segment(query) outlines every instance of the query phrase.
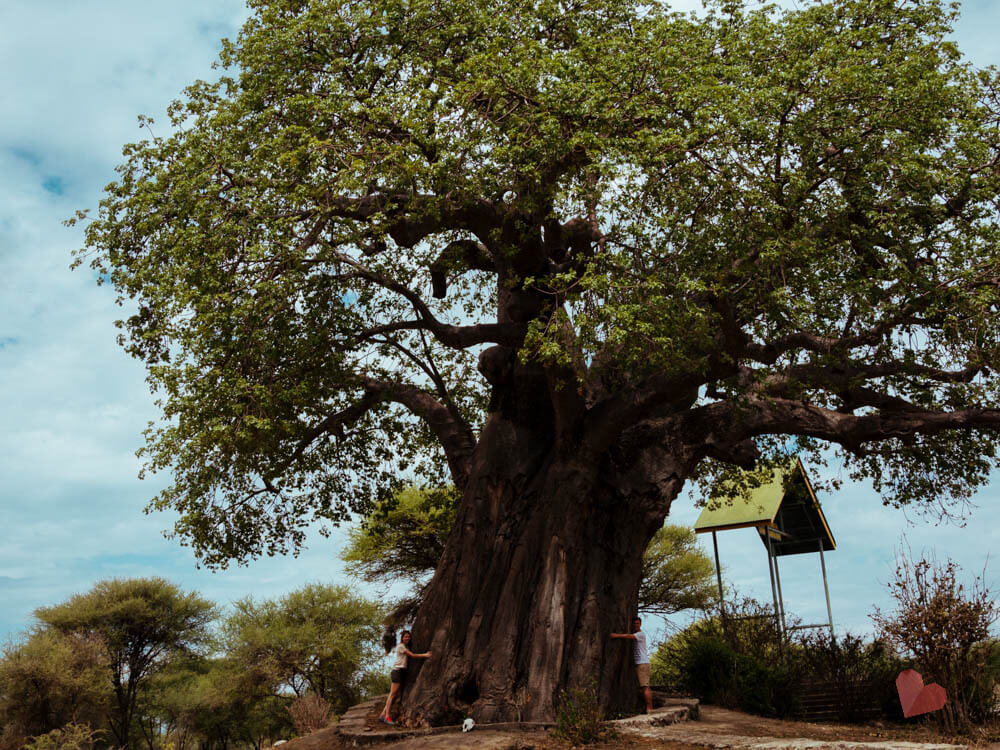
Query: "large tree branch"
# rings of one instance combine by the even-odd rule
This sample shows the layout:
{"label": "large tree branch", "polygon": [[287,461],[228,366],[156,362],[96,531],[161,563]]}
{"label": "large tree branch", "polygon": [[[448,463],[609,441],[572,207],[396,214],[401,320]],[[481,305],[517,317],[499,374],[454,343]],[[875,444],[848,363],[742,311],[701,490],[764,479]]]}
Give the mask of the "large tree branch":
{"label": "large tree branch", "polygon": [[623,432],[659,412],[674,412],[689,408],[696,400],[699,388],[707,382],[721,377],[728,367],[719,366],[713,376],[708,378],[704,374],[694,373],[677,376],[658,374],[645,377],[632,386],[623,388],[597,402],[587,413],[584,424],[587,445],[598,455],[614,443]]}
{"label": "large tree branch", "polygon": [[[798,349],[819,353],[828,354],[835,351],[845,352],[858,347],[876,345],[892,332],[905,325],[938,325],[945,319],[945,314],[939,312],[933,315],[920,314],[938,297],[931,293],[927,293],[899,306],[893,314],[854,334],[850,334],[846,327],[844,335],[838,336],[825,335],[806,330],[794,331],[764,344],[747,343],[742,353],[745,357],[767,365],[773,364],[784,354]],[[955,284],[956,279],[946,279],[937,283],[937,292]]]}
{"label": "large tree branch", "polygon": [[286,469],[297,461],[319,437],[331,433],[343,438],[347,428],[382,403],[393,402],[403,405],[413,414],[423,420],[435,435],[443,449],[456,487],[463,488],[468,478],[470,465],[476,442],[472,429],[458,414],[441,403],[424,390],[412,385],[366,378],[361,381],[363,392],[359,400],[345,408],[330,414],[319,422],[300,439],[290,457],[284,463],[281,469]]}
{"label": "large tree branch", "polygon": [[1000,431],[1000,409],[971,408],[953,411],[936,411],[916,408],[859,415],[850,414],[791,399],[775,398],[711,404],[661,422],[663,429],[676,429],[680,424],[694,446],[700,444],[707,454],[710,443],[738,446],[758,435],[771,434],[803,435],[838,444],[853,452],[861,452],[863,444],[890,439],[909,439],[919,434],[932,435],[951,430],[976,428]]}
{"label": "large tree branch", "polygon": [[382,383],[375,381],[369,381],[366,387],[378,387],[382,389],[385,399],[406,406],[409,411],[422,419],[436,436],[444,451],[456,487],[463,491],[466,486],[476,445],[476,439],[470,426],[463,420],[428,393],[417,387],[395,383]]}
{"label": "large tree branch", "polygon": [[901,362],[891,362],[868,365],[857,362],[846,362],[842,365],[825,367],[809,365],[794,366],[766,378],[755,386],[755,390],[773,397],[791,397],[805,389],[817,389],[825,391],[841,399],[842,405],[839,411],[850,411],[867,406],[875,406],[881,409],[905,411],[920,408],[899,397],[881,392],[872,387],[872,381],[882,378],[917,378],[923,383],[953,384],[968,383],[986,370],[983,366],[971,364],[961,370],[949,370]]}
{"label": "large tree branch", "polygon": [[469,204],[458,204],[448,199],[433,195],[376,192],[360,197],[336,196],[328,193],[324,195],[320,205],[308,213],[330,219],[337,218],[366,221],[377,215],[389,216],[388,233],[397,244],[406,247],[411,247],[432,234],[450,230],[464,230],[473,232],[476,236],[485,237],[491,230],[500,226],[502,218],[493,203],[484,199]]}

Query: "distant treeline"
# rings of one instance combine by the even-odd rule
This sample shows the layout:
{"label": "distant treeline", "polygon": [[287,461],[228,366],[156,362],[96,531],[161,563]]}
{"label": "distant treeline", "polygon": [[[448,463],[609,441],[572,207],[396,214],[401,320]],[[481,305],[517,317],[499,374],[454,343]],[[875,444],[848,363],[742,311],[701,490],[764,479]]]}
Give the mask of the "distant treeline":
{"label": "distant treeline", "polygon": [[253,747],[296,733],[296,725],[325,718],[370,695],[389,690],[378,647],[385,611],[343,586],[311,584],[275,600],[240,599],[226,614],[214,603],[161,578],[109,579],[61,604],[35,610],[36,626],[3,648],[0,665],[0,750],[88,747],[141,749],[208,750]]}

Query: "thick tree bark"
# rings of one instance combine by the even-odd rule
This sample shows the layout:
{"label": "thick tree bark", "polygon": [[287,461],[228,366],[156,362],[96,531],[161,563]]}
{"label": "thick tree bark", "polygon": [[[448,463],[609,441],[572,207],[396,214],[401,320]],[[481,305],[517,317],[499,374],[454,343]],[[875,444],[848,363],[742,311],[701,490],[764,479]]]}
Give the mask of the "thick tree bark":
{"label": "thick tree bark", "polygon": [[413,659],[402,704],[405,720],[413,724],[454,722],[466,713],[480,722],[554,719],[563,688],[593,686],[606,710],[629,711],[638,706],[632,642],[608,639],[611,632],[626,632],[635,614],[643,554],[693,464],[689,456],[661,445],[627,445],[627,438],[602,456],[589,456],[583,445],[565,445],[554,438],[554,420],[548,395],[528,378],[518,377],[522,387],[496,390],[494,409],[482,433],[458,517],[413,629],[413,649],[434,652],[430,660]]}

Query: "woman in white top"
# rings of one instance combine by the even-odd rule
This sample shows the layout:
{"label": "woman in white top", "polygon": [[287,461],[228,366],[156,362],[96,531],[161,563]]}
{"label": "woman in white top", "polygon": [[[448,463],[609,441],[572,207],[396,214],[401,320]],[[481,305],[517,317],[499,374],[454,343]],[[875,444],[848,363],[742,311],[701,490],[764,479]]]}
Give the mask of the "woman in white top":
{"label": "woman in white top", "polygon": [[396,658],[390,674],[391,688],[384,708],[379,718],[383,723],[393,724],[390,714],[391,706],[404,681],[408,664],[408,658],[428,658],[432,655],[430,651],[420,654],[414,653],[408,649],[412,634],[407,630],[403,630],[400,635],[400,643],[392,650],[395,654]]}

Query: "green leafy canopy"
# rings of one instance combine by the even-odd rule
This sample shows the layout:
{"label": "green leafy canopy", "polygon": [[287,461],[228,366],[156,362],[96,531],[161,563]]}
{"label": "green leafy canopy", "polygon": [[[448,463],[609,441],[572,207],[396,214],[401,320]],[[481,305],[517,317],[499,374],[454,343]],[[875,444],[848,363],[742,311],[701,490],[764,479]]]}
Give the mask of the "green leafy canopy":
{"label": "green leafy canopy", "polygon": [[872,477],[889,501],[904,503],[933,491],[963,498],[984,481],[995,460],[998,338],[998,79],[965,63],[948,37],[957,10],[937,0],[829,0],[788,12],[714,1],[700,18],[629,0],[251,0],[251,16],[236,40],[223,43],[219,81],[194,83],[170,109],[170,133],[132,144],[86,235],[85,257],[138,309],[121,324],[124,348],[145,362],[165,418],[147,431],[146,466],[173,471],[174,481],[150,506],[180,512],[176,530],[210,565],[299,548],[306,527],[317,521],[337,523],[395,490],[405,477],[438,484],[446,466],[460,487],[487,409],[488,385],[475,371],[477,353],[488,344],[510,347],[552,375],[554,400],[579,398],[588,425],[606,419],[595,444],[674,403],[678,436],[698,435],[701,476],[710,479],[745,461],[744,440],[764,459],[787,451],[786,434],[815,454],[837,445],[855,477]]}

